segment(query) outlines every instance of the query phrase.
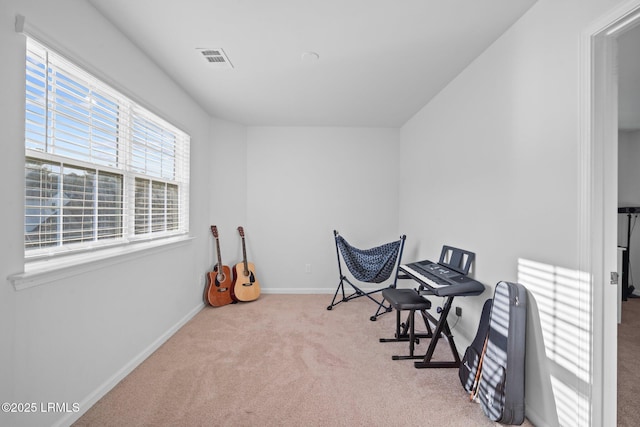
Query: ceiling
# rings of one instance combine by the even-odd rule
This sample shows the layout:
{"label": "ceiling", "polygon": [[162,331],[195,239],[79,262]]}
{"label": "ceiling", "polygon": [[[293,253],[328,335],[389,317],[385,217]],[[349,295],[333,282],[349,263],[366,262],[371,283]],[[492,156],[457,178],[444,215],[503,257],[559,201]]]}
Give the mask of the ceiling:
{"label": "ceiling", "polygon": [[[399,127],[407,121],[534,4],[534,0],[181,0],[87,0],[143,51],[211,115],[245,125],[322,126],[368,126]],[[234,68],[221,68],[219,63],[209,63],[199,49],[222,48]]]}

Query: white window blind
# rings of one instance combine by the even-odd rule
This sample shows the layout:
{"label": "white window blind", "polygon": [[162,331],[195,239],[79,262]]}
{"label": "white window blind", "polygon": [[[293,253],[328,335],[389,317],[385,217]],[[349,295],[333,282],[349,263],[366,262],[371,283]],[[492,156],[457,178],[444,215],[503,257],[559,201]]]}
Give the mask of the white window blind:
{"label": "white window blind", "polygon": [[25,148],[25,256],[34,257],[93,248],[97,245],[128,243],[136,240],[170,236],[188,233],[189,151],[189,136],[36,41],[28,38],[26,61]]}

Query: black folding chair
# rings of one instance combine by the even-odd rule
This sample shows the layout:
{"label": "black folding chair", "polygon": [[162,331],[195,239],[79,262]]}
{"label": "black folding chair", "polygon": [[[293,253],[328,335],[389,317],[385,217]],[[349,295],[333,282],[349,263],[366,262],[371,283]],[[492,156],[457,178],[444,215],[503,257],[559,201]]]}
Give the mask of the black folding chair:
{"label": "black folding chair", "polygon": [[[368,249],[363,250],[352,246],[334,229],[334,234],[340,279],[332,301],[326,310],[332,310],[337,304],[361,297],[366,297],[376,304],[377,308],[375,314],[369,318],[374,322],[379,316],[394,309],[389,305],[385,305],[383,298],[376,298],[372,295],[386,289],[396,287],[398,271],[401,261],[404,244],[406,237],[405,235],[400,236],[399,240]],[[354,279],[359,282],[379,284],[387,281],[387,284],[374,290],[365,291],[351,281],[343,274],[341,258]],[[347,295],[345,288],[345,282],[353,288],[353,293]],[[342,294],[342,299],[339,299],[338,293]]]}

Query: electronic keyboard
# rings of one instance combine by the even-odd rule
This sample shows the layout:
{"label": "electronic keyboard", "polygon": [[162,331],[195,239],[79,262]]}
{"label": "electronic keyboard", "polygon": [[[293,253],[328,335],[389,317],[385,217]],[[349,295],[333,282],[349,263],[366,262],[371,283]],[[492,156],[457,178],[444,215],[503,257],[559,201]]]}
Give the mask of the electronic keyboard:
{"label": "electronic keyboard", "polygon": [[[452,277],[446,277],[437,273],[425,272],[418,263],[413,263],[399,266],[402,271],[425,287],[427,291],[423,294],[432,294],[438,296],[448,296],[452,295],[459,296],[472,296],[481,294],[485,289],[483,284],[465,275],[456,275]],[[426,263],[431,261],[422,261]]]}
{"label": "electronic keyboard", "polygon": [[440,259],[437,263],[427,260],[406,264],[402,264],[399,268],[403,273],[417,281],[420,285],[419,292],[423,294],[430,294],[438,296],[472,296],[481,294],[485,289],[483,284],[473,279],[467,275],[472,263],[475,258],[475,253],[445,245],[442,249]]}

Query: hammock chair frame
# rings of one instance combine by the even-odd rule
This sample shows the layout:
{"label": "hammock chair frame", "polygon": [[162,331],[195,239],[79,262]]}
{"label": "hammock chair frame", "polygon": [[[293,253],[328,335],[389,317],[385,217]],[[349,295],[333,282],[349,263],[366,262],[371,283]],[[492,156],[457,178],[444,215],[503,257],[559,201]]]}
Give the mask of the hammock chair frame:
{"label": "hammock chair frame", "polygon": [[[394,270],[387,280],[391,280],[391,283],[377,289],[369,291],[365,291],[351,281],[347,276],[343,274],[342,267],[341,256],[338,244],[339,231],[334,230],[334,235],[340,280],[332,300],[331,304],[327,306],[327,310],[331,310],[341,303],[350,301],[361,297],[365,297],[372,301],[377,307],[376,311],[370,318],[371,321],[376,321],[378,317],[394,309],[390,304],[386,305],[384,298],[380,299],[376,298],[372,295],[389,288],[395,288],[397,283],[399,269],[401,262],[406,235],[399,236],[399,249],[396,257]],[[353,293],[349,294],[345,289],[345,282],[353,288]],[[340,292],[343,297],[338,300]],[[366,283],[376,283],[374,282],[363,282]]]}

